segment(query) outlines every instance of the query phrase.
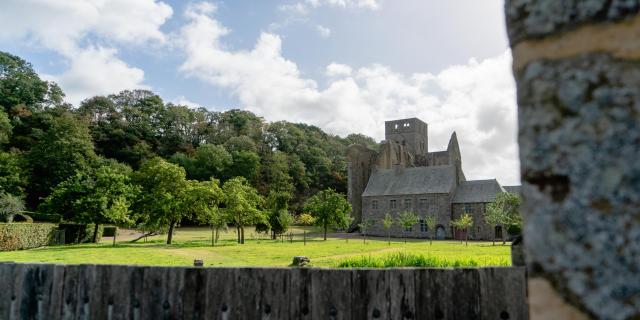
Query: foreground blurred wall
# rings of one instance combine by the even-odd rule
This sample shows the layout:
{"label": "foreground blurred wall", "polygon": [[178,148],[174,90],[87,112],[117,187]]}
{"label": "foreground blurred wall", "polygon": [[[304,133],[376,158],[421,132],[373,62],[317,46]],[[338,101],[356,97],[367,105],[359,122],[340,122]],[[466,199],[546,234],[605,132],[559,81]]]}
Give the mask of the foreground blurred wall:
{"label": "foreground blurred wall", "polygon": [[517,84],[519,112],[519,139],[525,214],[524,242],[529,274],[529,290],[531,314],[533,319],[579,319],[583,318],[640,319],[640,14],[640,0],[507,0],[505,6],[508,30],[513,56],[513,69]]}

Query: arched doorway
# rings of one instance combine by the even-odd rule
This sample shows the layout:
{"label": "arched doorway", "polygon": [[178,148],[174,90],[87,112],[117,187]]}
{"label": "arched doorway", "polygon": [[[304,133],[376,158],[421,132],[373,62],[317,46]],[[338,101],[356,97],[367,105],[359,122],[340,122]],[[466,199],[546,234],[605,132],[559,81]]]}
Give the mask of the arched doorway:
{"label": "arched doorway", "polygon": [[502,239],[502,226],[495,226],[494,237],[496,239]]}
{"label": "arched doorway", "polygon": [[446,234],[445,229],[442,225],[438,225],[436,228],[436,239],[441,240],[445,239]]}

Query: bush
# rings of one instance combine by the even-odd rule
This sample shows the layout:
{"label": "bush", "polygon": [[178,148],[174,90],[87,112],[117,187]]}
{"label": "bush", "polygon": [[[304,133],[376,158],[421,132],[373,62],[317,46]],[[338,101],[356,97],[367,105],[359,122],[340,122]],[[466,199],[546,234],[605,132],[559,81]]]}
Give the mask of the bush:
{"label": "bush", "polygon": [[508,226],[507,231],[508,235],[513,236],[521,235],[522,229],[519,225],[514,224]]}
{"label": "bush", "polygon": [[311,214],[307,213],[304,213],[299,215],[296,222],[297,222],[297,224],[305,226],[310,226],[314,224],[316,219]]}
{"label": "bush", "polygon": [[104,226],[103,228],[102,237],[112,237],[116,236],[117,232],[117,227],[115,226]]}
{"label": "bush", "polygon": [[384,268],[407,267],[451,268],[477,267],[488,266],[510,266],[510,261],[503,259],[499,259],[481,262],[472,258],[466,259],[456,259],[452,260],[422,255],[418,254],[404,253],[400,252],[381,257],[363,256],[353,258],[349,258],[339,261],[336,266],[339,268]]}
{"label": "bush", "polygon": [[50,245],[52,235],[56,229],[56,225],[52,224],[40,223],[0,223],[0,251],[6,251],[27,249]]}
{"label": "bush", "polygon": [[35,221],[29,215],[21,213],[17,213],[13,218],[13,222],[21,222],[28,223],[32,223]]}
{"label": "bush", "polygon": [[32,212],[31,215],[34,221],[40,222],[44,222],[59,223],[62,221],[62,215],[58,214],[53,214],[38,212]]}
{"label": "bush", "polygon": [[[82,224],[66,223],[62,223],[57,227],[65,232],[64,233],[65,244],[92,243],[95,224]],[[100,225],[98,229],[98,234],[96,238],[99,243],[102,236],[103,231],[104,227]]]}

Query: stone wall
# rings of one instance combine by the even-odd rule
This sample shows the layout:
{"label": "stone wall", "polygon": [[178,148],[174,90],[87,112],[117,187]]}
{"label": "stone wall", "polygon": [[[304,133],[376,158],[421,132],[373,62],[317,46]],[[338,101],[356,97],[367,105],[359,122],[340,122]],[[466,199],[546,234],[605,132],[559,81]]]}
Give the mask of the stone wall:
{"label": "stone wall", "polygon": [[[486,203],[476,203],[464,204],[454,203],[452,206],[452,219],[459,219],[463,213],[469,213],[473,218],[474,225],[469,231],[469,239],[478,240],[493,240],[495,235],[495,227],[487,224],[484,219]],[[506,229],[502,229],[506,240],[507,236]]]}
{"label": "stone wall", "polygon": [[361,222],[362,212],[362,196],[361,196],[365,189],[371,174],[376,158],[376,152],[362,145],[352,145],[347,148],[348,170],[348,199],[352,207],[352,215],[354,218],[354,224]]}
{"label": "stone wall", "polygon": [[523,189],[524,237],[526,258],[529,269],[531,314],[533,318],[572,318],[640,319],[640,175],[640,56],[640,0],[507,0],[505,6],[509,36],[513,55],[513,69],[517,84],[519,112],[519,139]]}
{"label": "stone wall", "polygon": [[[410,211],[415,213],[421,218],[435,213],[437,217],[436,225],[444,225],[447,239],[453,237],[448,226],[451,215],[451,206],[450,199],[448,194],[429,194],[427,195],[414,195],[363,197],[363,215],[364,219],[371,219],[377,222],[367,234],[381,236],[387,236],[387,231],[383,229],[382,221],[387,213],[390,213],[394,219],[397,219],[398,215],[405,211]],[[411,232],[404,231],[404,228],[396,224],[390,230],[392,236],[397,237],[402,237],[427,238],[434,235],[433,230],[433,226],[428,226],[428,232],[422,232],[418,223],[413,227]],[[410,208],[405,208],[404,203],[408,198],[411,202]],[[390,208],[390,200],[396,200],[396,208]],[[372,201],[377,201],[377,210],[372,207]]]}

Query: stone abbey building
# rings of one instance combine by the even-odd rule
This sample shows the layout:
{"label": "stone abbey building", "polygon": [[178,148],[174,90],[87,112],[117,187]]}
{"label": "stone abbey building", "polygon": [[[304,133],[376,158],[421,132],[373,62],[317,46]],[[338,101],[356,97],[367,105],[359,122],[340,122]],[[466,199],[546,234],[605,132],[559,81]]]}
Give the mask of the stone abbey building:
{"label": "stone abbey building", "polygon": [[[392,236],[428,237],[435,228],[436,239],[465,237],[462,232],[453,230],[449,225],[450,221],[458,218],[464,213],[472,214],[475,224],[469,231],[469,238],[490,240],[495,237],[500,238],[505,230],[500,226],[494,228],[486,224],[483,216],[487,204],[494,200],[498,192],[510,192],[519,193],[519,186],[505,187],[501,186],[496,179],[486,180],[467,180],[462,169],[460,151],[455,131],[452,135],[445,151],[428,152],[428,125],[417,118],[410,118],[385,122],[385,140],[380,143],[378,152],[361,145],[351,145],[348,149],[348,197],[353,209],[353,214],[356,222],[371,219],[376,222],[368,233],[374,235],[387,236],[381,222],[387,212],[397,219],[399,212],[410,211],[416,213],[420,218],[419,222],[409,230],[405,230],[396,224],[391,229]],[[437,221],[434,226],[428,226],[422,218],[433,215]]]}

